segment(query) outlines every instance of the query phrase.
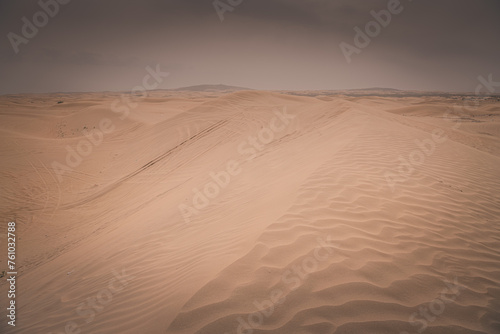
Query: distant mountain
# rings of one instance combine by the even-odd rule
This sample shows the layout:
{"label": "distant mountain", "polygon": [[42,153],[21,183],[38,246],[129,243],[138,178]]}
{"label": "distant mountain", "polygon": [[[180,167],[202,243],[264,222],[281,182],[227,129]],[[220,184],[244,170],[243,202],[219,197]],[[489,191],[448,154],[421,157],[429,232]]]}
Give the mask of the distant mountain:
{"label": "distant mountain", "polygon": [[346,91],[387,91],[385,92],[389,91],[393,92],[400,91],[399,89],[390,88],[376,87],[370,87],[372,88],[367,88],[353,89],[349,89]]}
{"label": "distant mountain", "polygon": [[249,90],[253,90],[249,88],[247,88],[220,84],[218,85],[198,85],[173,89],[170,90],[173,91],[180,91],[207,92],[211,92],[230,91],[235,92],[233,91]]}

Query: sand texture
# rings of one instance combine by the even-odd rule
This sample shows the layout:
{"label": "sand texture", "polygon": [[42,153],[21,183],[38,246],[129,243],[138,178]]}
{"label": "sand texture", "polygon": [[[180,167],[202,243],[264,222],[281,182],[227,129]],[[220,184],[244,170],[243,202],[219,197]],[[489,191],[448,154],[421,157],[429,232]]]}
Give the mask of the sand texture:
{"label": "sand texture", "polygon": [[[195,91],[154,91],[126,114],[109,108],[119,93],[94,93],[0,96],[1,185],[0,213],[3,221],[16,220],[18,257],[18,318],[15,330],[1,321],[1,333],[110,333],[240,334],[280,333],[287,334],[408,333],[445,334],[500,333],[500,102],[494,98],[482,98],[467,110],[461,97],[437,96],[351,96],[340,94],[294,94],[260,91],[213,92]],[[62,174],[54,170],[54,161],[67,167],[68,148],[89,153]],[[0,283],[3,310],[8,287],[4,278]],[[6,257],[0,257],[0,272],[6,269]],[[6,240],[6,224],[1,224],[0,237]],[[94,144],[84,135],[94,135]]]}

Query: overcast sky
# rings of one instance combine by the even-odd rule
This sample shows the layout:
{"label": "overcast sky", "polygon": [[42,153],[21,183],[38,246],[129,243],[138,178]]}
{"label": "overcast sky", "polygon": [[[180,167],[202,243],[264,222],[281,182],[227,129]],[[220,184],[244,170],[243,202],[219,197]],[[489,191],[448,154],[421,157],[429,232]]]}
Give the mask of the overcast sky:
{"label": "overcast sky", "polygon": [[[355,26],[364,31],[367,23],[374,20],[369,11],[380,11],[388,8],[388,1],[326,0],[244,0],[224,13],[222,22],[211,0],[73,0],[59,8],[59,12],[38,30],[37,34],[20,42],[18,38],[23,39],[23,16],[32,22],[34,14],[43,25],[43,15],[36,15],[41,9],[38,1],[0,0],[0,93],[129,90],[141,83],[148,65],[154,67],[159,63],[161,69],[171,73],[159,88],[173,88],[201,84],[225,84],[260,89],[335,89],[381,87],[405,89],[453,91],[472,91],[477,86],[477,76],[491,74],[500,82],[500,0],[401,0],[400,14],[392,14],[391,22],[372,38],[369,45],[352,54],[349,64],[339,45],[343,42],[354,46]],[[238,3],[240,0],[221,0],[222,3]],[[17,42],[18,54],[13,51]],[[42,0],[49,3],[55,0]]]}

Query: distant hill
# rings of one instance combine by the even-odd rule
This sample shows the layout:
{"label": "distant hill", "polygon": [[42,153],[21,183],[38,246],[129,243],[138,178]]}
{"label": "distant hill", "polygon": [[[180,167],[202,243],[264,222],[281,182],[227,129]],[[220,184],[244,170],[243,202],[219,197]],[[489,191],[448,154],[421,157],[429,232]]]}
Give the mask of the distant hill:
{"label": "distant hill", "polygon": [[375,87],[370,87],[372,88],[368,88],[352,89],[348,89],[348,91],[393,91],[391,92],[401,91],[398,89],[391,88]]}
{"label": "distant hill", "polygon": [[233,91],[249,90],[253,90],[249,88],[247,88],[220,84],[218,85],[199,85],[184,87],[173,89],[169,89],[172,91],[180,91],[207,92],[211,92],[230,91],[235,92]]}

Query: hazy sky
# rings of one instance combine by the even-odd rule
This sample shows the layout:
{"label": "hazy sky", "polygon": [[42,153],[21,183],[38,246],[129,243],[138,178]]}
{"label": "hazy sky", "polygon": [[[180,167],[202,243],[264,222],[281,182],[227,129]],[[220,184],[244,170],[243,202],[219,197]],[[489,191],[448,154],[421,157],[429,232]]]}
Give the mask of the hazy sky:
{"label": "hazy sky", "polygon": [[[391,22],[372,37],[369,45],[352,54],[352,62],[348,63],[339,45],[344,42],[354,46],[355,26],[365,32],[365,25],[374,19],[369,12],[387,9],[390,1],[320,0],[219,0],[233,11],[224,12],[222,22],[212,0],[73,0],[59,7],[59,12],[49,19],[44,27],[39,1],[0,0],[0,93],[79,91],[128,90],[141,83],[148,65],[154,67],[159,63],[161,69],[171,73],[159,88],[173,88],[201,84],[226,84],[261,89],[333,89],[379,87],[426,90],[473,91],[477,84],[477,76],[491,74],[500,82],[500,0],[401,0],[398,14],[392,14]],[[36,35],[24,39],[22,17],[32,23],[35,16],[41,26]],[[11,40],[16,40],[19,53],[15,53]],[[56,0],[41,0],[49,4]]]}

